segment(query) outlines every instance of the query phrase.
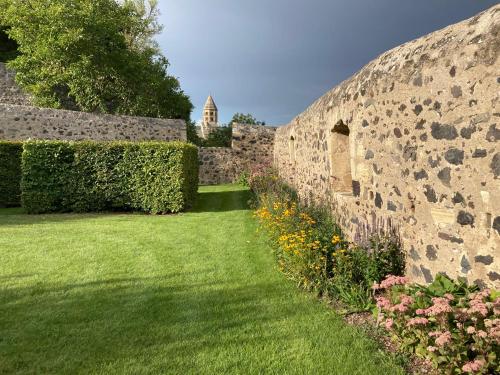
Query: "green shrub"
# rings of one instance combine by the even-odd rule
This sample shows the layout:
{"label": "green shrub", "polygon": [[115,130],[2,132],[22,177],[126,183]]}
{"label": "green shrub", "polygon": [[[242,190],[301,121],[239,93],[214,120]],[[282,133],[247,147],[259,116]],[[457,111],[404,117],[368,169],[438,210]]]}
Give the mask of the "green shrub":
{"label": "green shrub", "polygon": [[197,150],[195,146],[179,142],[168,143],[150,142],[144,142],[128,147],[124,155],[124,163],[130,170],[130,186],[132,207],[153,213],[172,212],[178,212],[193,205],[196,197],[198,184],[198,159]]}
{"label": "green shrub", "polygon": [[154,213],[178,212],[193,205],[196,196],[198,183],[198,161],[197,150],[195,146],[179,142],[164,143],[158,142],[90,142],[31,141],[25,144],[23,156],[23,174],[22,189],[23,205],[28,213],[61,212],[71,211],[80,212],[93,212],[109,210],[127,210],[131,209]]}
{"label": "green shrub", "polygon": [[404,256],[396,236],[371,235],[366,244],[353,244],[346,241],[339,226],[327,209],[302,205],[296,194],[290,187],[283,183],[273,171],[267,168],[262,168],[251,175],[250,184],[256,196],[255,202],[257,209],[255,214],[260,220],[262,226],[269,234],[273,242],[277,260],[281,271],[300,286],[345,303],[352,310],[370,310],[374,305],[373,294],[371,289],[374,282],[379,282],[388,274],[403,274],[405,265]]}
{"label": "green shrub", "polygon": [[75,152],[73,178],[71,182],[72,204],[71,211],[80,212],[99,211],[121,209],[131,209],[130,194],[128,187],[130,176],[130,171],[123,162],[124,155],[126,148],[131,146],[121,142],[102,143],[92,142],[83,142],[73,144]]}
{"label": "green shrub", "polygon": [[20,206],[21,192],[20,188],[21,176],[21,165],[22,143],[18,142],[12,142],[0,141],[0,207],[11,207]]}
{"label": "green shrub", "polygon": [[28,213],[63,212],[71,211],[71,184],[74,173],[74,147],[72,143],[61,141],[29,141],[24,143],[22,158],[22,176],[21,187],[22,205]]}

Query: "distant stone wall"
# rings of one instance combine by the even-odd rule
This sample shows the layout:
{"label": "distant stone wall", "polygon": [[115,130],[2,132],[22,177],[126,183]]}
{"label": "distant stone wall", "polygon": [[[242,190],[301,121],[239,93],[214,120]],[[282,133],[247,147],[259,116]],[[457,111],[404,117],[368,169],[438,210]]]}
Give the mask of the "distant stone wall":
{"label": "distant stone wall", "polygon": [[273,160],[274,140],[277,128],[257,125],[233,124],[233,133],[232,148],[238,161],[240,169],[248,169],[249,166],[259,164],[267,164],[271,165]]}
{"label": "distant stone wall", "polygon": [[30,105],[31,103],[29,96],[23,93],[21,89],[17,85],[14,80],[15,76],[14,72],[7,69],[5,64],[0,62],[0,103],[20,105]]}
{"label": "distant stone wall", "polygon": [[471,282],[500,288],[500,83],[500,6],[497,5],[474,18],[410,42],[383,54],[355,75],[322,97],[287,126],[278,129],[275,144],[275,163],[281,176],[296,188],[303,200],[329,205],[346,233],[354,240],[359,240],[378,227],[394,227],[399,231],[407,256],[407,273],[414,282],[431,282],[437,273],[443,272],[452,277],[465,277]]}
{"label": "distant stone wall", "polygon": [[200,160],[200,184],[205,185],[211,185],[235,182],[242,173],[254,165],[263,164],[271,165],[273,156],[274,136],[277,128],[253,125],[233,124],[233,139],[231,148],[200,148],[199,156]]}
{"label": "distant stone wall", "polygon": [[199,149],[199,159],[200,163],[199,180],[201,185],[214,185],[228,183],[235,181],[237,177],[237,167],[234,161],[234,154],[232,148],[225,148],[205,147]]}
{"label": "distant stone wall", "polygon": [[0,139],[7,140],[43,139],[52,140],[92,140],[103,141],[120,140],[139,141],[146,140],[169,141],[177,140],[186,141],[186,123],[182,120],[172,120],[152,118],[105,115],[71,111],[39,108],[27,106],[0,104]]}

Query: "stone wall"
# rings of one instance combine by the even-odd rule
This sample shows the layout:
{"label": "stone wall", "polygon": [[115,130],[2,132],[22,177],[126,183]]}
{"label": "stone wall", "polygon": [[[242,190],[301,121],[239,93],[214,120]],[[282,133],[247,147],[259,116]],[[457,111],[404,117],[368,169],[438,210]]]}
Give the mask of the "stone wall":
{"label": "stone wall", "polygon": [[257,125],[253,125],[233,124],[233,133],[232,148],[237,158],[240,169],[248,169],[250,165],[267,164],[271,165],[273,160],[273,156],[274,140],[277,128]]}
{"label": "stone wall", "polygon": [[500,287],[500,109],[498,105],[500,94],[500,6],[497,5],[475,17],[405,44],[381,55],[358,73],[329,92],[285,127],[278,129],[275,144],[275,163],[282,177],[295,187],[304,200],[329,205],[346,233],[354,240],[359,240],[381,227],[392,227],[398,230],[408,255],[407,274],[416,282],[431,282],[437,273],[444,272],[452,277],[465,277],[472,282]]}
{"label": "stone wall", "polygon": [[7,104],[0,104],[0,139],[9,140],[43,139],[52,140],[56,139],[71,140],[99,140],[103,141],[120,140],[140,141],[147,140],[169,141],[176,140],[186,141],[186,123],[182,120],[173,120],[138,117],[103,115],[72,111],[49,109]]}
{"label": "stone wall", "polygon": [[237,167],[234,161],[234,154],[231,148],[204,147],[199,149],[199,159],[200,163],[199,182],[202,185],[215,185],[219,184],[230,183],[236,180],[238,176],[237,173]]}
{"label": "stone wall", "polygon": [[205,185],[210,185],[226,183],[230,183],[236,181],[242,172],[246,171],[254,165],[263,164],[271,165],[273,156],[274,139],[276,128],[254,125],[233,124],[233,136],[231,148],[200,148],[199,156],[200,158],[200,184]]}
{"label": "stone wall", "polygon": [[9,71],[6,67],[5,64],[0,62],[0,103],[20,105],[30,105],[30,99],[28,95],[24,94],[14,81],[15,74],[13,71]]}

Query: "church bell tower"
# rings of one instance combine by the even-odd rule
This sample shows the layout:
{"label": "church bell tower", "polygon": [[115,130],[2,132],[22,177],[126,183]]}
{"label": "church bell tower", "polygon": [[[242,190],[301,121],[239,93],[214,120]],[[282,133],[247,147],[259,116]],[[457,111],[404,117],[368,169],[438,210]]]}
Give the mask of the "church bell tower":
{"label": "church bell tower", "polygon": [[203,112],[202,131],[202,137],[207,138],[210,133],[213,132],[218,125],[218,109],[211,95],[207,99],[204,108]]}

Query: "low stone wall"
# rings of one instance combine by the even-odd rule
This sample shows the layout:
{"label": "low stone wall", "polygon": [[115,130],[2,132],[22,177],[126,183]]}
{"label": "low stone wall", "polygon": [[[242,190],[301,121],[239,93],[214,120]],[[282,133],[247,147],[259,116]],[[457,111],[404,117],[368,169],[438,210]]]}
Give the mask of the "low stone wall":
{"label": "low stone wall", "polygon": [[233,139],[231,148],[200,148],[199,156],[200,158],[200,184],[205,185],[211,185],[235,182],[243,172],[249,170],[252,166],[260,164],[272,165],[274,138],[276,132],[276,128],[255,125],[233,124]]}
{"label": "low stone wall", "polygon": [[500,49],[500,6],[496,6],[475,17],[405,44],[381,55],[355,75],[322,97],[287,126],[278,129],[275,146],[275,163],[281,176],[297,189],[303,200],[329,205],[346,233],[354,240],[361,240],[377,228],[392,226],[399,231],[407,257],[407,273],[414,282],[431,282],[436,274],[443,272],[452,277],[465,277],[471,282],[500,288],[500,108],[500,63],[498,57]]}
{"label": "low stone wall", "polygon": [[234,162],[234,151],[230,148],[199,148],[199,155],[200,168],[199,173],[199,183],[202,185],[214,185],[234,182],[238,178],[237,170],[237,166]]}
{"label": "low stone wall", "polygon": [[23,93],[21,89],[17,85],[14,80],[15,76],[14,72],[7,69],[5,64],[0,62],[0,103],[20,105],[30,105],[31,103],[29,96]]}
{"label": "low stone wall", "polygon": [[10,140],[42,139],[53,140],[93,140],[100,141],[123,140],[136,141],[149,140],[168,141],[179,140],[183,141],[187,139],[185,122],[181,120],[173,120],[150,118],[107,115],[61,110],[39,108],[27,106],[0,104],[0,139]]}

